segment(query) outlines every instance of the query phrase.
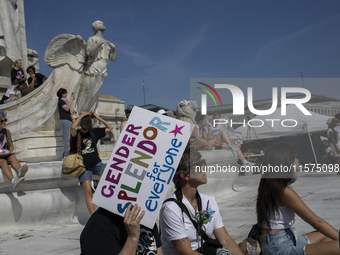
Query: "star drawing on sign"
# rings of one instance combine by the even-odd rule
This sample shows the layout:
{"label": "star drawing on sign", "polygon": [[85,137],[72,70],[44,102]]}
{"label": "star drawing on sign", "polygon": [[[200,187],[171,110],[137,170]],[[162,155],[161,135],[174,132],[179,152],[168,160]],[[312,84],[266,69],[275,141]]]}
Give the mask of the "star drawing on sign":
{"label": "star drawing on sign", "polygon": [[177,123],[175,129],[170,132],[170,133],[174,133],[175,138],[177,134],[179,134],[184,135],[181,133],[181,129],[185,126],[184,125],[180,127],[177,126]]}

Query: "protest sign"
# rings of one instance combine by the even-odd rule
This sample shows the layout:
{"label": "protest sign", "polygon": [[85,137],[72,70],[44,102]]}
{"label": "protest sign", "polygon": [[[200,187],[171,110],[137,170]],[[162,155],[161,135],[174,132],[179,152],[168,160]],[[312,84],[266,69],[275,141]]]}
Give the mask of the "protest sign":
{"label": "protest sign", "polygon": [[92,201],[93,203],[114,213],[123,216],[128,205],[137,203],[146,213],[140,224],[153,228],[160,209],[170,184],[191,134],[190,129],[190,124],[185,122],[136,107],[134,107],[129,118],[127,123],[121,133],[100,180]]}

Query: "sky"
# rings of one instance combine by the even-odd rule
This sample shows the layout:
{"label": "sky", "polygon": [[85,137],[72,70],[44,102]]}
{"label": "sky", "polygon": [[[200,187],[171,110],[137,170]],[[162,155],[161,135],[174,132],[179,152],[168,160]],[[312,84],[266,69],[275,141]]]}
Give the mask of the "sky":
{"label": "sky", "polygon": [[[162,1],[129,1],[79,0],[67,1],[63,0],[51,1],[24,0],[27,46],[39,53],[40,72],[47,76],[53,71],[43,60],[47,45],[56,36],[64,33],[79,35],[86,41],[93,33],[91,26],[94,21],[101,20],[105,25],[104,38],[117,46],[117,58],[115,62],[110,61],[107,71],[108,75],[99,93],[114,96],[125,102],[125,106],[132,104],[140,106],[144,104],[142,82],[145,87],[146,104],[153,104],[175,110],[179,101],[190,99],[190,78],[301,78],[301,87],[302,83],[301,71],[304,78],[339,78],[340,60],[340,1],[336,0],[319,1],[309,0],[295,1],[291,0],[279,1],[266,0],[260,1],[249,0],[217,1],[184,0]],[[336,98],[340,97],[340,86],[304,82],[305,87],[312,93]],[[258,85],[255,89],[254,100],[271,98],[271,88]],[[240,87],[245,95],[246,87]]]}

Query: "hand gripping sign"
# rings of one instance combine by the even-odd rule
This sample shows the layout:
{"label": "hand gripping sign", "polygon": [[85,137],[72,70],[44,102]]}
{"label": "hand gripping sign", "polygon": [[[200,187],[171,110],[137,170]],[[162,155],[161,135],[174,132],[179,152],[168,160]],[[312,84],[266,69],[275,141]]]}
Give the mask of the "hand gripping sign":
{"label": "hand gripping sign", "polygon": [[142,219],[141,224],[152,229],[170,184],[191,134],[190,129],[190,124],[185,122],[136,107],[134,107],[127,123],[121,133],[100,180],[92,201],[96,205],[119,215],[123,216],[128,205],[138,203],[146,213],[146,217]]}

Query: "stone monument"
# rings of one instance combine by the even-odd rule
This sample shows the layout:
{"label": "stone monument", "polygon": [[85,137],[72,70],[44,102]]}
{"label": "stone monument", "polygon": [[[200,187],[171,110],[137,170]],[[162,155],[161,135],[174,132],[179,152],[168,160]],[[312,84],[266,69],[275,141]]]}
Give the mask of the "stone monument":
{"label": "stone monument", "polygon": [[179,101],[177,108],[177,118],[184,121],[194,124],[196,124],[195,118],[197,110],[197,102],[195,101],[189,100],[191,101],[184,100],[180,102]]}
{"label": "stone monument", "polygon": [[[76,102],[71,106],[71,111],[76,118],[81,112],[95,110],[100,115],[103,110],[103,118],[116,127],[99,148],[103,148],[105,157],[112,151],[114,143],[118,137],[117,130],[125,117],[124,112],[124,102],[112,97],[103,97],[99,100],[99,92],[107,75],[106,70],[110,60],[115,62],[117,54],[115,45],[103,38],[105,27],[102,21],[95,21],[92,26],[95,36],[90,37],[87,45],[81,37],[67,34],[57,35],[48,45],[45,54],[45,62],[54,69],[52,73],[42,85],[27,95],[12,102],[0,105],[0,111],[8,111],[8,121],[7,128],[11,130],[18,159],[30,162],[37,162],[55,160],[60,160],[62,141],[59,129],[59,116],[57,108],[58,97],[55,95],[59,88],[65,88],[69,93],[75,92]],[[6,75],[0,82],[4,91],[9,87],[11,66],[14,61],[19,58],[23,60],[26,69],[30,64],[38,68],[38,53],[33,50],[27,50],[24,22],[23,0],[0,0],[1,27],[0,34],[0,70]],[[11,24],[10,18],[18,21],[20,25]],[[26,43],[18,45],[17,40]],[[113,113],[106,112],[109,108]],[[10,16],[2,14],[12,13]],[[3,8],[10,9],[6,12]],[[2,66],[7,66],[3,70]],[[2,71],[7,68],[7,72]],[[16,17],[20,18],[19,22]]]}
{"label": "stone monument", "polygon": [[5,92],[7,88],[11,85],[10,76],[12,65],[16,59],[22,59],[23,66],[27,67],[27,56],[26,35],[24,13],[24,7],[23,0],[0,0],[0,92]]}

